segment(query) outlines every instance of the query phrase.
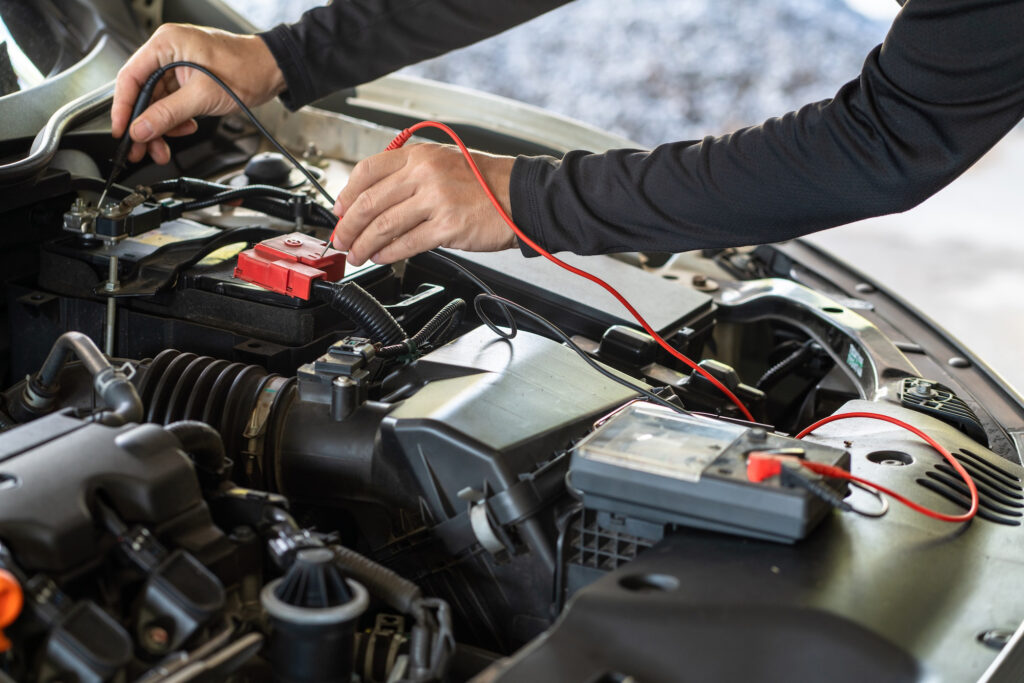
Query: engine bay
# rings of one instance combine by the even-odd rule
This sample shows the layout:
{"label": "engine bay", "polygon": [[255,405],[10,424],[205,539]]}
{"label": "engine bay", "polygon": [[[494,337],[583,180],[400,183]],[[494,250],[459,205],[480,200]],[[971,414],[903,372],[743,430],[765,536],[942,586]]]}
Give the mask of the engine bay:
{"label": "engine bay", "polygon": [[[587,281],[517,251],[482,254],[437,250],[399,264],[350,267],[325,244],[335,219],[292,165],[267,146],[243,117],[204,120],[199,134],[176,143],[174,167],[135,166],[98,207],[113,141],[98,133],[73,136],[44,172],[3,191],[5,293],[0,461],[0,580],[19,601],[4,608],[2,670],[10,680],[69,681],[516,681],[820,680],[861,681],[974,680],[988,670],[1024,618],[1024,600],[1014,588],[1024,574],[1024,551],[1016,539],[1024,512],[1024,473],[1013,439],[971,392],[936,374],[923,375],[900,346],[867,317],[865,301],[802,282],[784,253],[772,247],[564,259],[615,284],[667,341],[736,395],[755,418],[751,422],[708,380],[660,348],[613,299]],[[969,485],[928,443],[890,423],[853,418],[825,425],[799,441],[794,435],[825,417],[875,413],[910,424],[939,442],[977,484],[978,517],[963,526],[931,519],[843,481],[778,468],[758,479],[749,470],[754,453],[791,457],[851,472],[951,515],[970,508]],[[267,113],[312,175],[337,192],[357,159],[380,148],[393,131],[348,119],[332,154],[321,152],[319,113]],[[478,299],[482,286],[557,326]]]}

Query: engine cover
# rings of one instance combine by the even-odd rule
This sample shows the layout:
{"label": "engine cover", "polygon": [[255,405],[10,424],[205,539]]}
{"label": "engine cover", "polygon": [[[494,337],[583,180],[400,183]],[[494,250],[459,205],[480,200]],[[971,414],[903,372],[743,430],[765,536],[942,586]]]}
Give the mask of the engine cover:
{"label": "engine cover", "polygon": [[65,412],[44,417],[0,437],[0,537],[25,570],[61,575],[76,572],[97,562],[103,553],[101,542],[103,534],[94,518],[94,506],[99,496],[129,524],[142,524],[158,532],[171,528],[186,549],[197,544],[196,529],[205,540],[219,533],[212,524],[191,464],[175,436],[156,425],[131,425],[117,428],[78,419]]}

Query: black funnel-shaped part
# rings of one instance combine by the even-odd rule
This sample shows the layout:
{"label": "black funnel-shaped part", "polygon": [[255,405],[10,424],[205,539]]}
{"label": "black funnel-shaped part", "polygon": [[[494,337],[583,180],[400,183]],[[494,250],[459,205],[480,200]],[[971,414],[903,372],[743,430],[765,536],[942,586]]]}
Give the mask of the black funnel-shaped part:
{"label": "black funnel-shaped part", "polygon": [[320,608],[333,607],[348,603],[352,598],[352,593],[345,581],[345,577],[336,564],[334,551],[327,548],[310,548],[299,551],[293,564],[274,591],[277,598],[288,605],[305,608]]}
{"label": "black funnel-shaped part", "polygon": [[250,159],[245,167],[244,172],[251,184],[264,184],[282,187],[288,184],[292,166],[279,152],[265,152],[257,154]]}

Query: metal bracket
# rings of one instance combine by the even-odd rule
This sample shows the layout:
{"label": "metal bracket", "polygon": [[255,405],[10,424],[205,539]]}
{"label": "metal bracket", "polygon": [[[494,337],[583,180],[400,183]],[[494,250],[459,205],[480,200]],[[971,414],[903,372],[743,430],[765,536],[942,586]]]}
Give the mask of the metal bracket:
{"label": "metal bracket", "polygon": [[163,21],[164,0],[132,0],[131,7],[132,11],[139,23],[146,30],[147,34],[152,34]]}

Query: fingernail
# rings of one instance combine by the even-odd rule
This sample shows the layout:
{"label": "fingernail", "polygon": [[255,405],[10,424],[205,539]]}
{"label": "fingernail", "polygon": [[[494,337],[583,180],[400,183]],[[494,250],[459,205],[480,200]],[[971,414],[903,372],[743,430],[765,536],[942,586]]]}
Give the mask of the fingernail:
{"label": "fingernail", "polygon": [[352,266],[356,266],[356,267],[361,265],[363,261],[359,259],[351,252],[349,252],[347,258],[348,263]]}
{"label": "fingernail", "polygon": [[144,119],[136,121],[133,127],[134,131],[133,138],[140,142],[147,142],[154,137],[154,132],[150,123]]}
{"label": "fingernail", "polygon": [[378,253],[379,254],[374,254],[370,259],[372,262],[379,265],[381,262],[379,259],[380,254]]}

